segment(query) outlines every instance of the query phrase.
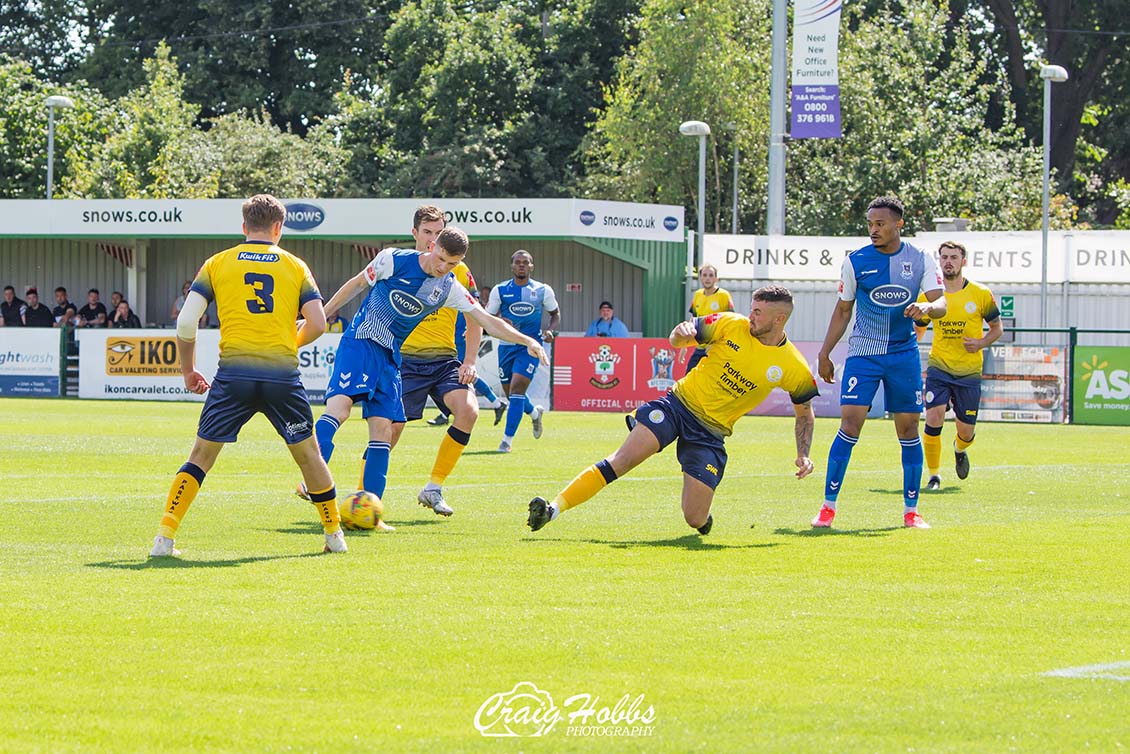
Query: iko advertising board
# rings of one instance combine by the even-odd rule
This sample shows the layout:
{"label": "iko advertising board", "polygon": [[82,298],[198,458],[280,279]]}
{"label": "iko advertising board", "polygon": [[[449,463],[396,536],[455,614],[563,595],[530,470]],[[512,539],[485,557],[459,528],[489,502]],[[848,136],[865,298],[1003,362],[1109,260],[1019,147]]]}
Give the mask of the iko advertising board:
{"label": "iko advertising board", "polygon": [[[192,394],[185,390],[181,372],[175,331],[170,329],[143,329],[139,330],[85,330],[77,333],[79,345],[79,398],[184,401],[203,401],[205,397]],[[299,350],[299,372],[311,402],[316,403],[323,400],[341,334],[327,334]],[[219,349],[219,330],[200,330],[197,337],[196,368],[210,380],[218,367]]]}
{"label": "iko advertising board", "polygon": [[[640,405],[666,394],[677,380],[684,376],[691,349],[673,349],[665,338],[559,338],[555,343],[553,398],[554,408],[559,410],[624,412],[633,411]],[[775,390],[752,413],[758,415],[794,416],[790,397],[784,391]],[[838,389],[836,385],[827,385],[818,380],[821,395],[812,402],[818,416],[839,416]],[[817,353],[821,343],[796,343],[815,373]],[[831,353],[839,376],[846,355],[846,344],[842,344]]]}
{"label": "iko advertising board", "polygon": [[58,396],[60,392],[60,330],[51,328],[25,328],[7,327],[0,330],[0,396]]}
{"label": "iko advertising board", "polygon": [[1073,422],[1082,424],[1130,425],[1130,347],[1076,346],[1073,359]]}

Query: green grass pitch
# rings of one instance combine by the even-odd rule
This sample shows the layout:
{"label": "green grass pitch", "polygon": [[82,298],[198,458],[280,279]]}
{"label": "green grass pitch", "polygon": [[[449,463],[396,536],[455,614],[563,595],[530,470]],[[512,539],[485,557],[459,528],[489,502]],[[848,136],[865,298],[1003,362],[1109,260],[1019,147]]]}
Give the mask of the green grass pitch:
{"label": "green grass pitch", "polygon": [[[946,450],[944,491],[923,494],[921,510],[934,529],[901,529],[899,448],[889,421],[870,421],[852,459],[833,532],[815,534],[807,524],[821,504],[824,464],[836,422],[817,422],[812,478],[794,479],[792,419],[746,418],[728,443],[729,467],[716,499],[714,532],[700,538],[683,523],[677,502],[681,477],[671,448],[533,536],[523,526],[530,496],[553,496],[576,472],[615,449],[625,432],[618,414],[548,414],[544,438],[533,441],[527,420],[509,457],[493,453],[501,434],[486,412],[445,492],[456,516],[441,520],[415,503],[443,431],[416,422],[395,451],[386,505],[393,534],[350,535],[348,555],[324,556],[314,509],[292,495],[298,476],[282,443],[260,416],[223,452],[178,533],[181,561],[150,563],[146,559],[171,478],[191,447],[199,406],[157,403],[0,400],[6,435],[0,465],[0,752],[31,752],[1115,752],[1130,748],[1130,564],[1127,455],[1130,428],[985,424],[971,450],[972,475],[957,483]],[[523,681],[546,693],[564,717],[542,737],[485,737],[474,725],[483,702]],[[626,694],[654,710],[649,736],[571,730],[566,699],[581,693],[610,708]],[[341,430],[332,467],[342,493],[356,485],[365,427],[357,416]],[[1065,678],[1045,672],[1094,665],[1108,666],[1104,673],[1069,672]]]}

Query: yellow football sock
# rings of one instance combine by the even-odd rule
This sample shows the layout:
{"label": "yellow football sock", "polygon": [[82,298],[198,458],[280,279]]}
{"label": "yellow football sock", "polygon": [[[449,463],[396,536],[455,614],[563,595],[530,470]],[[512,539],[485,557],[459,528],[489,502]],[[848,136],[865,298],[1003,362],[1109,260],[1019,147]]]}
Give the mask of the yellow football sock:
{"label": "yellow football sock", "polygon": [[331,534],[341,530],[340,515],[336,501],[336,489],[332,486],[327,489],[317,492],[310,490],[309,493],[311,502],[317,510],[326,534]]}
{"label": "yellow football sock", "polygon": [[929,474],[933,476],[939,475],[941,456],[941,439],[940,434],[936,435],[924,434],[922,440],[925,459]]}
{"label": "yellow football sock", "polygon": [[183,518],[199,490],[205,477],[205,472],[193,463],[186,462],[178,471],[174,479],[168,495],[164,513],[159,528],[159,534],[170,539],[174,539],[177,530]]}
{"label": "yellow football sock", "polygon": [[562,512],[578,505],[590,499],[617,477],[607,459],[589,467],[576,476],[554,499],[553,504]]}
{"label": "yellow football sock", "polygon": [[451,473],[469,442],[470,434],[452,426],[447,431],[441,442],[430,477],[430,483],[437,485],[441,485]]}
{"label": "yellow football sock", "polygon": [[975,437],[967,441],[963,440],[959,435],[955,439],[955,446],[957,451],[963,452],[969,447],[973,444]]}

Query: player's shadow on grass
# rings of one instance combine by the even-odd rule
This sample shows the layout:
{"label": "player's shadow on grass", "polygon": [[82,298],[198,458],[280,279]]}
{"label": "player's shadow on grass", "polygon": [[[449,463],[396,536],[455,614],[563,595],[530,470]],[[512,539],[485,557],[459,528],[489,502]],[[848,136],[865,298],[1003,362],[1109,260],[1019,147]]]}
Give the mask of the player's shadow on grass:
{"label": "player's shadow on grass", "polygon": [[86,567],[126,570],[144,570],[194,568],[216,568],[235,567],[258,562],[300,558],[319,557],[324,554],[320,552],[309,552],[311,553],[259,556],[251,556],[239,558],[216,560],[195,560],[172,557],[154,558],[148,558],[142,561],[132,560],[119,560],[88,563]]}
{"label": "player's shadow on grass", "polygon": [[504,456],[508,454],[499,452],[496,448],[493,450],[486,450],[464,451],[461,456]]}
{"label": "player's shadow on grass", "polygon": [[[943,494],[955,494],[961,491],[961,486],[951,486],[945,487],[939,490],[927,490],[924,484],[920,489],[920,496],[927,497]],[[903,488],[895,489],[870,488],[869,492],[880,495],[888,495],[902,498],[904,492]]]}
{"label": "player's shadow on grass", "polygon": [[776,547],[781,543],[725,544],[709,540],[695,534],[689,534],[679,537],[656,540],[619,540],[597,539],[531,538],[527,541],[566,542],[578,542],[603,545],[618,549],[630,549],[640,547],[665,547],[678,548],[695,551],[714,551],[734,549],[750,549]]}
{"label": "player's shadow on grass", "polygon": [[837,536],[875,537],[886,536],[891,532],[906,528],[899,526],[884,527],[868,529],[864,528],[850,529],[828,528],[806,528],[802,529],[786,528],[778,528],[774,530],[774,534],[784,536],[807,537]]}

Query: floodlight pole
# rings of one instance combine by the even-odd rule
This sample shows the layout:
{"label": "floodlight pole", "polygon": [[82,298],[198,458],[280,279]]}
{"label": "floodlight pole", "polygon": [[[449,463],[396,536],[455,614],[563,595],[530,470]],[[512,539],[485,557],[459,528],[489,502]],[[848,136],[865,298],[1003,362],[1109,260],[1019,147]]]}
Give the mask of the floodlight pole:
{"label": "floodlight pole", "polygon": [[[1046,65],[1040,69],[1040,77],[1044,82],[1043,117],[1043,176],[1042,199],[1041,282],[1040,296],[1041,328],[1046,330],[1048,323],[1047,282],[1050,187],[1050,149],[1051,127],[1051,90],[1053,82],[1058,83],[1066,81],[1068,77],[1067,70],[1060,66]],[[1046,333],[1041,333],[1042,340],[1046,339]]]}

